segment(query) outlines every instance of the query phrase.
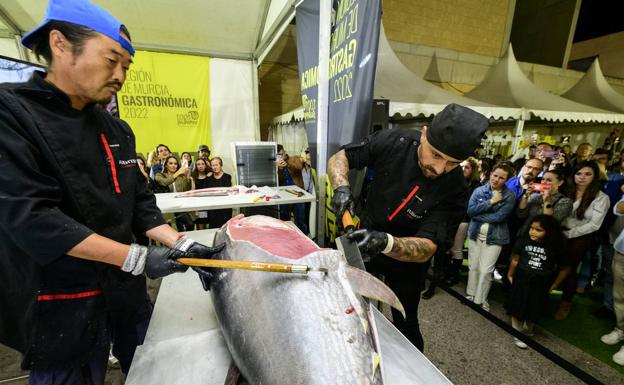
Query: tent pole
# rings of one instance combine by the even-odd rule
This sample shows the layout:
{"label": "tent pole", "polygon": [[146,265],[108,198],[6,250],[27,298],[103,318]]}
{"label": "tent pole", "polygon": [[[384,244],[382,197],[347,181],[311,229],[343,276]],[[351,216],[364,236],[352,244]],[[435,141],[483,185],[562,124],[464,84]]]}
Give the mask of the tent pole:
{"label": "tent pole", "polygon": [[327,164],[328,112],[329,88],[329,54],[332,2],[330,1],[319,1],[319,53],[318,84],[317,125],[317,174],[319,191],[318,192],[317,219],[317,242],[321,247],[325,247],[325,231],[326,213],[325,213]]}
{"label": "tent pole", "polygon": [[516,122],[513,141],[512,144],[511,153],[514,154],[518,151],[521,138],[522,138],[523,130],[525,121],[524,120],[524,115],[522,115]]}

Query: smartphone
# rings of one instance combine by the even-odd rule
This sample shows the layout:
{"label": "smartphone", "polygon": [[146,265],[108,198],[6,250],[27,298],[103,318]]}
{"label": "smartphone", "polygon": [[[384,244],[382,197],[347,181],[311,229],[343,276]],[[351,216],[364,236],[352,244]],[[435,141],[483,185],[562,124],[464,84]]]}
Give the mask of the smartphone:
{"label": "smartphone", "polygon": [[280,154],[276,154],[276,161],[281,161],[282,159],[282,155]]}
{"label": "smartphone", "polygon": [[181,163],[182,167],[189,167],[189,163],[187,159],[183,159]]}
{"label": "smartphone", "polygon": [[558,159],[560,155],[560,151],[543,151],[544,157],[554,159]]}
{"label": "smartphone", "polygon": [[550,185],[545,183],[530,183],[530,187],[531,185],[533,188],[533,192],[542,192],[550,189]]}

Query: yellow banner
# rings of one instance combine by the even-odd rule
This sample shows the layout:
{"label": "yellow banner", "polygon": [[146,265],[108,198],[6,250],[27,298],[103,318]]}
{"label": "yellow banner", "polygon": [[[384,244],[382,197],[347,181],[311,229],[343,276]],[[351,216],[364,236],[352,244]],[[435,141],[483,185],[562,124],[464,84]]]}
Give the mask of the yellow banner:
{"label": "yellow banner", "polygon": [[210,122],[209,58],[205,57],[150,52],[146,51],[137,51],[123,87],[117,96],[120,117],[130,125],[136,137],[136,150],[146,155],[161,143],[168,145],[171,150],[180,154],[185,151],[196,152],[199,144],[205,144],[211,147]]}

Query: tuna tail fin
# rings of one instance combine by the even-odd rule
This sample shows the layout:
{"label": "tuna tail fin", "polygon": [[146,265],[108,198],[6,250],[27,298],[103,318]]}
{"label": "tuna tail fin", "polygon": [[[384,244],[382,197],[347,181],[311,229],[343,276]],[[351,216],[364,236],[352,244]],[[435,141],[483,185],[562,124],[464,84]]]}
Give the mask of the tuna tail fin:
{"label": "tuna tail fin", "polygon": [[405,319],[406,316],[404,308],[396,294],[386,285],[381,281],[369,273],[360,269],[349,266],[345,266],[346,276],[350,284],[355,292],[364,297],[386,303],[400,312]]}

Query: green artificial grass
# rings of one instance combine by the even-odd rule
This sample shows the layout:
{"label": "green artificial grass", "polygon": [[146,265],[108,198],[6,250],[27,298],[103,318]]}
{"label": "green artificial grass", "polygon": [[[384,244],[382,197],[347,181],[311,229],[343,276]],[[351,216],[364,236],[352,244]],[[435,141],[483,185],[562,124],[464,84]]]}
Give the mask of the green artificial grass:
{"label": "green artificial grass", "polygon": [[[613,362],[612,355],[618,351],[622,344],[610,346],[601,342],[600,337],[610,332],[615,326],[615,318],[609,319],[601,319],[590,314],[601,306],[603,297],[602,287],[598,287],[581,295],[575,295],[571,312],[565,320],[561,321],[554,320],[554,315],[559,305],[561,297],[561,291],[555,291],[550,295],[549,311],[537,325],[559,338],[573,345],[624,374],[624,367]],[[493,281],[489,297],[489,302],[505,303],[506,296],[500,282]],[[468,274],[462,271],[461,276],[465,286]]]}

